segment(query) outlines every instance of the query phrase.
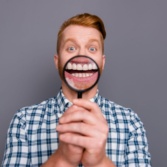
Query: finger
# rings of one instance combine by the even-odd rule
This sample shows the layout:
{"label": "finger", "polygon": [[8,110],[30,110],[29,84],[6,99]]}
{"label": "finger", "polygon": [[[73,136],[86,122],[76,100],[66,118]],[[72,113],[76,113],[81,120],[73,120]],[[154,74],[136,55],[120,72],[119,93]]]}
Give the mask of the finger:
{"label": "finger", "polygon": [[101,117],[102,115],[102,114],[101,110],[97,104],[88,100],[84,99],[74,99],[73,102],[73,104],[79,107],[82,107],[86,109],[87,110],[88,110],[93,113]]}
{"label": "finger", "polygon": [[74,123],[66,124],[58,125],[56,128],[57,131],[61,133],[76,133],[86,136],[97,137],[100,135],[98,134],[102,134],[104,132],[96,127],[92,127],[92,125],[89,125],[82,122],[79,123]]}
{"label": "finger", "polygon": [[91,124],[93,125],[97,123],[97,120],[95,116],[93,116],[95,115],[86,110],[82,108],[82,109],[75,111],[77,112],[72,112],[68,114],[63,115],[59,120],[59,123],[62,124],[73,122],[81,122],[81,121],[86,123]]}
{"label": "finger", "polygon": [[86,147],[86,142],[84,145],[84,141],[90,142],[89,141],[90,138],[89,137],[81,136],[80,134],[68,133],[61,133],[59,136],[59,140],[62,142],[69,144],[74,145],[81,147],[85,147],[84,148]]}
{"label": "finger", "polygon": [[62,149],[65,148],[66,152],[69,150],[70,150],[70,152],[74,153],[78,153],[79,154],[83,152],[83,148],[82,147],[70,144],[66,144],[66,143],[60,141],[60,145],[58,146]]}
{"label": "finger", "polygon": [[81,107],[74,105],[71,106],[65,111],[63,115],[65,115],[71,113],[72,113],[79,110],[79,109],[83,109]]}
{"label": "finger", "polygon": [[105,139],[93,138],[89,137],[80,135],[79,134],[69,133],[64,133],[59,136],[60,141],[70,144],[79,146],[89,150],[89,151],[103,147],[104,147],[105,143],[106,143],[106,139],[104,138]]}
{"label": "finger", "polygon": [[73,104],[84,108],[88,110],[92,110],[95,106],[96,107],[95,105],[96,104],[90,101],[85,99],[74,99],[73,102]]}

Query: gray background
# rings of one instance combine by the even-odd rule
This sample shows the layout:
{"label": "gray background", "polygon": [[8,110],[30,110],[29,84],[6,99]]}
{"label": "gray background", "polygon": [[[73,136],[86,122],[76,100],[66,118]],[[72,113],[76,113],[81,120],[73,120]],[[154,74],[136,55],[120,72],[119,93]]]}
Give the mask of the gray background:
{"label": "gray background", "polygon": [[78,13],[87,12],[99,15],[103,19],[106,26],[107,34],[107,38],[105,42],[106,66],[102,77],[99,84],[100,93],[104,96],[118,103],[127,107],[131,107],[137,113],[144,123],[148,137],[153,166],[166,167],[167,147],[167,131],[166,120],[167,114],[166,110],[167,98],[167,79],[166,75],[167,69],[167,0],[142,0],[138,1],[132,0],[64,0],[1,0],[0,3],[0,162],[2,159],[7,129],[14,114],[21,107],[40,102],[48,98],[56,95],[61,83],[53,62],[53,58],[55,50],[57,32],[62,22],[69,17]]}

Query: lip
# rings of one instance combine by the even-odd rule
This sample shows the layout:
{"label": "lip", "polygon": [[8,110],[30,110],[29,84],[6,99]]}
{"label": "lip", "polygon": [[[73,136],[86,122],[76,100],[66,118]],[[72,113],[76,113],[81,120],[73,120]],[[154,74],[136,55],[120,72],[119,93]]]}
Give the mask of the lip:
{"label": "lip", "polygon": [[[66,80],[70,86],[74,88],[75,89],[80,90],[84,90],[89,88],[93,85],[94,85],[97,80],[98,76],[98,71],[96,70],[86,71],[82,72],[84,71],[77,71],[79,70],[75,71],[74,70],[70,71],[66,70],[65,72],[65,76]],[[77,76],[79,77],[73,76],[76,75],[77,73],[81,75],[85,75],[82,73],[89,74],[89,76],[81,77]]]}
{"label": "lip", "polygon": [[[98,74],[97,70],[95,71],[93,71],[85,73],[77,71],[76,71],[72,73],[71,73],[67,71],[65,71],[65,78],[73,79],[75,82],[86,82],[94,80],[96,80],[98,76]],[[77,76],[79,77],[75,76],[74,77],[74,73],[78,74],[82,74],[82,75],[90,73],[90,76],[81,77]]]}

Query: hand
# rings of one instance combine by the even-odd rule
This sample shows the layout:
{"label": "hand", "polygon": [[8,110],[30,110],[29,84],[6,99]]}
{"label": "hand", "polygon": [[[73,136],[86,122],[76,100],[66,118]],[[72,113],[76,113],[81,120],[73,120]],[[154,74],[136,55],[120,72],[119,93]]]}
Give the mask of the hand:
{"label": "hand", "polygon": [[81,99],[77,99],[73,101],[73,102],[75,110],[74,110],[70,112],[69,110],[64,113],[67,113],[63,115],[59,120],[60,124],[57,128],[57,129],[61,134],[59,137],[60,141],[61,141],[68,144],[80,147],[85,149],[83,153],[82,158],[81,160],[84,166],[96,166],[100,164],[106,159],[105,148],[107,137],[108,132],[108,128],[107,123],[101,112],[100,108],[94,103],[87,100]]}
{"label": "hand", "polygon": [[[68,167],[70,166],[75,167],[73,166],[78,166],[78,165],[81,161],[82,156],[83,152],[83,148],[74,144],[70,144],[61,140],[63,135],[65,134],[60,132],[59,134],[59,138],[60,142],[59,143],[59,147],[57,151],[57,152],[61,157],[62,160],[61,161],[65,162],[64,165],[64,166],[68,166]],[[73,105],[74,106],[72,106],[64,113],[63,117],[64,117],[68,114],[72,114],[72,112],[75,112],[78,107],[77,107]],[[70,133],[69,134],[70,136]]]}

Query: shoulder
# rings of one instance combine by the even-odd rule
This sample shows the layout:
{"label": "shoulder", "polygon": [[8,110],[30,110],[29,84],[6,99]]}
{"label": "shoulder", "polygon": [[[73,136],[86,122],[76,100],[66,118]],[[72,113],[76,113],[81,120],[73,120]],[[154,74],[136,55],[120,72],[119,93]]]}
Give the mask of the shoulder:
{"label": "shoulder", "polygon": [[101,96],[100,97],[100,101],[99,106],[101,107],[102,111],[106,117],[110,118],[111,119],[115,122],[123,122],[124,124],[128,124],[134,126],[143,126],[143,124],[140,119],[137,113],[136,113],[130,108],[125,107],[114,102],[108,99]]}
{"label": "shoulder", "polygon": [[128,116],[134,113],[132,109],[130,108],[125,107],[114,102],[104,97],[100,96],[100,101],[98,102],[100,107],[106,111],[108,111],[112,113],[127,115]]}
{"label": "shoulder", "polygon": [[13,119],[12,118],[12,123],[18,123],[22,125],[26,125],[28,123],[32,124],[33,123],[38,122],[42,120],[46,114],[50,114],[52,110],[54,110],[55,105],[56,103],[56,99],[54,98],[50,98],[46,100],[41,102],[42,103],[31,105],[32,106],[27,106],[20,109],[16,112]]}

